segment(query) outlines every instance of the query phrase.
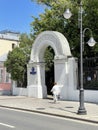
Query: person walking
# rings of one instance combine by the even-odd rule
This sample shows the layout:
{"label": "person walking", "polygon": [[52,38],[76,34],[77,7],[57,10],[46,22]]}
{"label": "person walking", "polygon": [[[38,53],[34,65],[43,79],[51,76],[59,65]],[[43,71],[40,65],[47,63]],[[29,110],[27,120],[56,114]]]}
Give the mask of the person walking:
{"label": "person walking", "polygon": [[55,104],[58,100],[58,96],[60,95],[60,89],[59,85],[56,84],[58,83],[54,83],[54,85],[52,89],[51,88],[52,95],[53,93],[53,98]]}

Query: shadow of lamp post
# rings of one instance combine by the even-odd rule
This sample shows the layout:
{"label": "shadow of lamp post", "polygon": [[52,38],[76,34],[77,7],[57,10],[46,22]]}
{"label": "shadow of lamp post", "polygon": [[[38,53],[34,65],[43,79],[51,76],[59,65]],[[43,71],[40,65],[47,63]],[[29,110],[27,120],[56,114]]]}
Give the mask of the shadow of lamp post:
{"label": "shadow of lamp post", "polygon": [[[86,43],[91,47],[93,47],[96,43],[96,42],[93,37],[92,34],[92,33],[91,29],[87,28],[86,27],[83,31],[82,18],[83,10],[82,6],[82,2],[81,0],[79,7],[80,19],[78,19],[80,23],[80,83],[79,96],[79,100],[80,104],[77,114],[79,114],[83,115],[87,114],[87,112],[84,106],[84,95],[83,80],[83,57],[84,43],[84,39],[86,30],[90,31],[91,35],[91,36],[88,42]],[[68,8],[64,13],[63,16],[64,14],[64,18],[69,19],[72,15],[72,14]]]}

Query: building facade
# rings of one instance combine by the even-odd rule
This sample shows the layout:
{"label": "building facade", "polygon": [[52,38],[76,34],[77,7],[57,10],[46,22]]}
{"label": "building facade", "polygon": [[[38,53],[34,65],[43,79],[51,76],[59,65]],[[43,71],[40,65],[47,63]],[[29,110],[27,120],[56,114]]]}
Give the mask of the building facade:
{"label": "building facade", "polygon": [[10,76],[11,77],[9,73],[7,73],[6,68],[4,66],[4,62],[6,61],[7,57],[9,51],[12,51],[13,48],[19,45],[19,35],[21,35],[17,32],[14,32],[6,30],[2,31],[0,33],[0,93],[3,94],[9,94],[7,95],[11,94],[11,88],[12,82],[11,84],[11,80]]}

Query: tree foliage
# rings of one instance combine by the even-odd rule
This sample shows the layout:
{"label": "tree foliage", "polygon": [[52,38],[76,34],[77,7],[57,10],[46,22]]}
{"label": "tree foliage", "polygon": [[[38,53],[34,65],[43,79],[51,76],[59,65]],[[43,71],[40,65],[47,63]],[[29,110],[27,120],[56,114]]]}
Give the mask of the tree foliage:
{"label": "tree foliage", "polygon": [[[37,18],[33,17],[34,21],[31,24],[32,29],[34,33],[33,34],[35,37],[40,33],[43,31],[49,30],[58,31],[62,33],[68,39],[73,56],[79,57],[80,53],[80,42],[79,21],[78,23],[79,15],[79,8],[80,0],[31,0],[36,2],[38,2],[37,3],[46,5],[46,8],[44,13],[42,14],[40,14],[39,18]],[[96,0],[84,0],[83,3],[83,29],[85,28],[89,28],[92,30],[95,40],[98,41],[98,35],[97,37],[98,27],[98,1]],[[98,45],[96,45],[93,49],[85,45],[85,50],[84,55],[87,56],[93,56],[98,53]],[[70,8],[73,15],[72,16],[69,20],[64,19],[63,14],[66,8]],[[85,36],[86,36],[85,41],[89,40],[90,34],[88,31]]]}
{"label": "tree foliage", "polygon": [[7,73],[8,71],[11,75],[11,79],[17,81],[19,85],[23,87],[26,86],[27,76],[27,64],[30,58],[30,54],[31,50],[32,40],[27,36],[29,35],[23,34],[20,36],[19,45],[19,47],[15,47],[13,50],[8,53],[7,61],[5,62],[5,66],[7,69]]}
{"label": "tree foliage", "polygon": [[54,54],[54,50],[49,46],[46,50],[44,56],[44,57],[46,64],[46,68],[45,68],[47,72],[51,70],[49,69],[52,69],[53,65]]}

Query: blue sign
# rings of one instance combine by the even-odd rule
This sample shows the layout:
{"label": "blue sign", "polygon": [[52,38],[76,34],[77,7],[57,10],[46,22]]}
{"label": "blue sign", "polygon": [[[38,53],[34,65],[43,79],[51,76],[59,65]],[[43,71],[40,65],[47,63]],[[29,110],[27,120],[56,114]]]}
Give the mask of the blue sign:
{"label": "blue sign", "polygon": [[34,74],[32,75],[36,74],[35,68],[33,66],[30,73],[30,74]]}

